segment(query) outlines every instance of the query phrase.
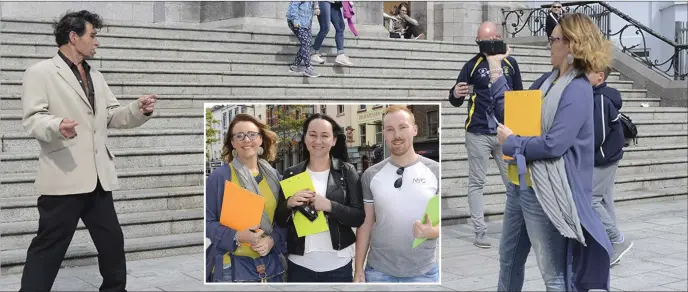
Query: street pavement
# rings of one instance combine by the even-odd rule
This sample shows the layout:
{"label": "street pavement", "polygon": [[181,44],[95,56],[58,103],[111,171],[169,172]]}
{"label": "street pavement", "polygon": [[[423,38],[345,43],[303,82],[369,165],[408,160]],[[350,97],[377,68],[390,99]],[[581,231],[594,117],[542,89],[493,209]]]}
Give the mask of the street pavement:
{"label": "street pavement", "polygon": [[[490,249],[480,249],[472,245],[473,235],[469,224],[442,227],[442,238],[441,285],[359,285],[355,284],[323,285],[284,284],[278,285],[203,285],[204,254],[201,250],[196,254],[128,262],[128,279],[127,290],[132,291],[413,291],[495,291],[499,272],[498,253],[498,243],[501,230],[501,219],[488,221],[488,234],[494,246]],[[618,226],[627,238],[634,241],[634,247],[612,270],[611,286],[613,291],[688,291],[688,228],[687,224],[688,202],[685,198],[674,200],[633,202],[617,205]],[[53,291],[97,291],[101,281],[97,266],[74,267],[60,269]],[[526,265],[524,291],[544,291],[544,286],[532,251]],[[12,274],[0,276],[0,291],[18,291],[21,274]]]}

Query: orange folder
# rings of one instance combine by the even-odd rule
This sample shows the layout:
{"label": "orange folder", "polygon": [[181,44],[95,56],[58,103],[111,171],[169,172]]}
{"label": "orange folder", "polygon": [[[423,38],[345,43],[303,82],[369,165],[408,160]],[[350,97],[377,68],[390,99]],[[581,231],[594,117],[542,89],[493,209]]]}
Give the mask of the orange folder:
{"label": "orange folder", "polygon": [[264,198],[260,195],[251,192],[230,181],[226,181],[224,191],[220,219],[221,224],[235,230],[240,231],[248,229],[259,225],[261,221],[262,215],[264,208]]}
{"label": "orange folder", "polygon": [[[504,125],[513,131],[514,135],[527,136],[541,136],[541,117],[542,93],[539,89],[537,90],[506,91],[504,98],[505,107],[504,112]],[[504,155],[504,160],[513,160],[512,157]]]}

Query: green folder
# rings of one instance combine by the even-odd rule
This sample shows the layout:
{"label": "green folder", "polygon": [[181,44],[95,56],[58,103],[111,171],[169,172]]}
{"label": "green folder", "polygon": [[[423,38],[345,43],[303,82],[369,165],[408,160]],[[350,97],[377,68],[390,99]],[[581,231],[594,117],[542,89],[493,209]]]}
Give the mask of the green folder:
{"label": "green folder", "polygon": [[[436,226],[440,221],[440,213],[439,215],[440,207],[440,195],[434,195],[428,202],[425,213],[420,221],[424,224],[426,223],[425,214],[428,214],[432,223],[432,226]],[[415,248],[428,239],[426,238],[415,238],[413,242],[412,248]]]}
{"label": "green folder", "polygon": [[[328,224],[322,211],[318,211],[318,217],[313,221],[308,220],[308,218],[298,211],[294,211],[294,216],[293,220],[298,237],[302,237],[330,230],[329,229]],[[291,177],[280,182],[286,200],[300,190],[306,190],[315,191],[315,187],[313,186],[312,179],[308,171],[305,171],[297,175]]]}

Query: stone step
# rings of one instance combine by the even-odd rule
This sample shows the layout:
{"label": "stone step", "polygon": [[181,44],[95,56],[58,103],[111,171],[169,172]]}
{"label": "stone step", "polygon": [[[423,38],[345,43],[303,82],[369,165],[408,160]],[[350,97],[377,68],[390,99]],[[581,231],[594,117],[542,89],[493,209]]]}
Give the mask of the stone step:
{"label": "stone step", "polygon": [[[643,90],[633,89],[621,89],[622,95],[624,96],[623,103],[624,109],[642,107],[646,105],[650,108],[659,108],[661,100],[660,98],[651,98],[646,96],[647,92]],[[448,100],[448,89],[442,96],[442,108],[449,108],[453,107]],[[460,108],[466,111],[467,101],[465,101]]]}
{"label": "stone step", "polygon": [[[375,74],[366,75],[362,74],[320,73],[319,78],[309,78],[300,73],[291,73],[286,70],[288,66],[284,65],[278,70],[271,70],[271,72],[230,72],[199,70],[158,70],[136,69],[105,69],[101,71],[109,82],[127,82],[144,80],[148,82],[179,82],[183,83],[196,82],[202,82],[221,83],[226,82],[246,83],[253,82],[257,83],[300,84],[346,85],[350,84],[373,85],[400,84],[422,86],[443,86],[450,89],[456,82],[456,76],[430,76],[406,75],[400,76],[396,74],[391,75]],[[2,80],[22,80],[25,68],[4,68],[0,74]],[[528,87],[542,74],[536,73],[528,73],[522,76],[524,87]],[[608,83],[619,89],[632,89],[633,82],[627,81],[612,81]]]}
{"label": "stone step", "polygon": [[[635,120],[633,121],[636,126],[639,133],[652,133],[662,131],[678,132],[685,133],[688,128],[688,120],[685,120],[685,115],[683,120]],[[463,121],[459,124],[455,123],[443,123],[442,125],[441,138],[450,138],[465,137],[465,125]]]}
{"label": "stone step", "polygon": [[[668,188],[653,190],[627,191],[628,192],[615,193],[615,205],[628,204],[640,204],[647,201],[666,200],[685,200],[686,196],[685,187],[680,187],[676,188]],[[442,226],[471,223],[469,209],[466,201],[461,207],[445,208],[441,210]],[[496,203],[498,204],[485,205],[484,210],[485,218],[489,220],[500,220],[504,213],[505,203]]]}
{"label": "stone step", "polygon": [[[200,188],[203,184],[204,168],[202,165],[183,165],[185,166],[162,167],[131,168],[127,169],[118,169],[117,173],[121,190],[133,190],[147,188],[157,188],[174,187],[197,186]],[[4,185],[4,190],[1,194],[3,198],[7,198],[33,196],[36,194],[34,186],[35,174],[33,171],[28,173],[21,173],[5,174],[0,178],[0,182]]]}
{"label": "stone step", "polygon": [[[171,44],[167,43],[157,47],[147,42],[141,41],[132,44],[131,42],[106,44],[101,42],[96,54],[101,56],[177,58],[184,59],[202,58],[207,59],[213,58],[221,60],[239,60],[247,54],[258,55],[250,57],[250,59],[268,60],[275,60],[274,52],[281,52],[292,56],[292,61],[300,47],[296,42],[280,44],[270,43],[219,43],[214,46],[203,47],[196,43],[183,42]],[[366,59],[387,57],[387,62],[393,62],[410,57],[427,59],[432,58],[446,59],[459,57],[465,61],[471,58],[477,53],[477,47],[471,50],[446,52],[438,51],[416,51],[404,50],[393,47],[382,49],[366,47],[350,47],[347,43],[346,54],[359,57],[350,59],[355,64],[364,63]],[[5,54],[56,54],[55,44],[51,42],[32,42],[24,40],[3,40],[0,44],[3,46],[0,53]],[[546,61],[549,57],[549,52],[544,55],[537,53],[530,54],[520,51],[520,53],[511,55],[520,63],[539,62],[550,67]],[[450,62],[443,65],[438,62],[430,62],[435,65],[457,70],[461,68]],[[335,52],[330,52],[334,47],[323,45],[324,51],[328,56],[336,56]],[[328,58],[329,62],[333,62],[333,58]],[[529,69],[523,67],[519,66],[523,70]],[[222,57],[229,57],[232,59],[226,59]]]}
{"label": "stone step", "polygon": [[[248,41],[252,40],[261,41],[281,42],[296,41],[296,37],[285,27],[284,31],[270,33],[228,29],[212,29],[182,26],[175,24],[167,24],[133,25],[126,23],[116,23],[108,22],[106,26],[101,29],[99,35],[105,34],[123,35],[142,38],[157,37],[216,40],[228,41],[241,40]],[[420,46],[427,48],[458,51],[467,47],[475,47],[475,43],[471,42],[432,41],[426,40],[405,40],[369,37],[354,37],[347,32],[345,36],[345,43],[348,44],[395,46],[407,49],[416,49]],[[14,19],[4,17],[0,28],[4,31],[15,31],[20,33],[51,32],[53,28],[51,23],[46,21],[23,19]],[[547,50],[542,46],[536,46],[514,45],[513,48],[521,48]],[[326,38],[323,44],[334,45],[334,38]],[[314,30],[313,37],[318,33]]]}
{"label": "stone step", "polygon": [[[115,156],[114,160],[116,169],[124,169],[146,167],[167,167],[191,165],[204,165],[204,149],[200,146],[188,145],[190,146],[164,147],[126,148],[114,148],[110,149],[111,153]],[[21,173],[32,173],[38,170],[39,152],[29,153],[22,153],[2,152],[0,155],[1,166],[0,164],[0,173],[4,174]]]}
{"label": "stone step", "polygon": [[[148,46],[160,48],[169,47],[187,47],[191,46],[212,49],[220,49],[230,47],[247,51],[278,52],[290,47],[295,52],[300,45],[295,35],[281,40],[270,39],[206,38],[196,36],[188,37],[181,37],[176,35],[160,36],[140,36],[102,32],[97,35],[101,47],[111,44],[116,44],[122,46],[139,46],[144,44]],[[438,57],[454,57],[459,52],[477,52],[477,46],[473,44],[440,44],[424,41],[400,42],[384,38],[366,38],[362,39],[354,39],[346,43],[346,52],[355,53],[374,50],[376,55],[388,55],[406,51],[413,51],[412,55],[434,55]],[[54,37],[51,30],[41,31],[28,31],[4,29],[1,32],[3,36],[3,42],[28,42],[36,44],[47,44],[54,43]],[[543,47],[513,46],[513,55],[517,57],[530,58],[529,56],[549,56],[549,50]],[[328,53],[334,52],[335,45],[333,40],[326,40],[321,51]]]}
{"label": "stone step", "polygon": [[[200,110],[176,109],[159,109],[154,112],[153,117],[139,128],[144,129],[150,129],[173,128],[183,129],[202,128],[204,124],[203,112]],[[4,130],[3,133],[12,132],[20,132],[25,131],[22,125],[22,111],[2,108],[4,109],[0,115],[0,129]],[[120,102],[120,104],[124,106],[128,103]]]}
{"label": "stone step", "polygon": [[[672,159],[684,157],[688,157],[688,145],[684,144],[666,144],[668,145],[648,146],[637,146],[639,145],[624,147],[623,160],[650,159]],[[467,159],[467,155],[465,150],[465,146],[461,145],[464,149],[463,153],[453,153],[442,150],[442,171],[450,171],[453,169],[459,169],[466,168],[468,165],[463,164]],[[490,156],[490,162],[488,162],[488,173],[492,167],[496,167]],[[496,168],[493,168],[494,172],[496,173]],[[452,165],[456,165],[456,167],[452,167]],[[460,163],[457,166],[456,163]]]}
{"label": "stone step", "polygon": [[[622,112],[630,117],[633,121],[650,120],[685,120],[688,115],[688,108],[674,107],[629,107],[624,99],[624,106],[621,111]],[[441,124],[445,125],[453,123],[457,121],[464,123],[467,116],[467,108],[463,106],[459,108],[455,107],[446,107],[442,108],[442,117]]]}
{"label": "stone step", "polygon": [[[640,174],[648,174],[664,172],[669,172],[688,168],[688,158],[684,156],[682,157],[654,158],[647,159],[637,158],[625,158],[619,161],[619,167],[617,171],[617,176]],[[467,193],[469,169],[467,158],[464,156],[457,159],[446,160],[442,159],[442,185],[443,189],[452,190],[456,191],[456,188],[462,188],[463,193]],[[485,178],[485,185],[501,185],[503,182],[493,159],[491,158],[488,163],[487,174]]]}
{"label": "stone step", "polygon": [[[124,235],[125,241],[129,239],[178,234],[203,232],[203,225],[202,223],[204,211],[203,207],[193,209],[167,210],[148,212],[118,214],[118,218]],[[19,249],[28,247],[35,236],[38,226],[38,221],[24,221],[20,222],[0,223],[0,227],[3,231],[3,235],[0,239],[0,246],[5,250]],[[70,245],[89,244],[93,244],[90,234],[80,219]]]}
{"label": "stone step", "polygon": [[[95,68],[113,69],[166,70],[209,70],[227,72],[231,71],[266,72],[283,73],[288,65],[294,61],[295,54],[283,54],[251,52],[236,52],[233,56],[231,51],[223,50],[216,52],[210,52],[187,56],[172,56],[150,55],[140,49],[123,49],[122,54],[106,47],[100,47],[96,56],[87,62]],[[336,74],[373,75],[377,74],[398,75],[399,70],[411,70],[414,76],[441,76],[456,79],[463,64],[470,59],[472,55],[465,56],[460,58],[445,58],[398,56],[370,56],[366,54],[358,55],[346,54],[352,59],[358,62],[352,67],[345,67],[335,64],[334,60],[336,56],[325,56],[326,64],[313,64],[321,73]],[[34,45],[28,44],[23,46],[11,45],[4,45],[6,49],[18,50],[18,54],[0,50],[2,57],[2,68],[9,68],[24,69],[36,63],[54,56],[55,52],[54,48],[45,49],[46,52],[35,54],[25,53],[36,49]],[[548,60],[536,60],[531,62],[519,61],[519,67],[524,79],[538,79],[542,74],[551,70],[551,66]],[[620,75],[614,73],[608,81],[618,81]]]}
{"label": "stone step", "polygon": [[[156,108],[167,109],[197,110],[202,112],[205,103],[225,103],[229,102],[240,103],[293,103],[332,102],[334,101],[349,102],[384,103],[418,102],[418,99],[411,97],[377,96],[358,96],[354,97],[345,96],[334,99],[330,97],[320,96],[256,96],[244,95],[240,96],[214,95],[159,95],[156,104]],[[21,95],[0,95],[0,109],[21,109]],[[118,101],[122,104],[134,101],[140,97],[140,95],[116,95]],[[446,98],[442,97],[423,98],[429,103],[439,103]]]}
{"label": "stone step", "polygon": [[[448,86],[420,86],[387,84],[381,85],[360,85],[290,84],[256,83],[226,83],[198,82],[192,83],[170,82],[143,82],[129,81],[127,82],[108,82],[111,90],[117,96],[123,94],[130,95],[155,93],[159,95],[187,94],[192,95],[215,95],[228,94],[233,97],[245,95],[255,95],[258,91],[265,95],[310,96],[314,95],[335,97],[370,96],[419,97],[429,97],[442,98],[448,105]],[[22,80],[3,80],[0,84],[0,94],[15,95],[20,95],[22,91]],[[620,89],[621,94],[629,99],[638,98],[646,99],[646,91],[635,89]]]}
{"label": "stone step", "polygon": [[[116,190],[112,192],[114,204],[118,214],[122,214],[187,209],[200,208],[204,208],[203,192],[203,188],[198,186],[187,186],[185,187],[155,188],[143,188],[132,190]],[[0,213],[0,222],[11,222],[36,221],[40,218],[37,209],[37,195],[11,198],[4,198],[0,203],[2,210]]]}
{"label": "stone step", "polygon": [[[617,176],[614,186],[614,191],[618,192],[656,188],[659,189],[664,188],[683,187],[688,186],[688,172],[685,166],[672,172],[668,172],[645,174],[630,174]],[[466,188],[456,188],[454,181],[459,178],[449,178],[449,174],[442,174],[442,200],[447,200],[454,197],[463,197],[467,196],[468,192]],[[502,183],[486,185],[483,190],[485,194],[503,194],[507,191]]]}
{"label": "stone step", "polygon": [[[202,253],[204,248],[204,232],[189,233],[127,239],[124,241],[126,256],[127,261],[155,258],[166,257],[178,255]],[[94,245],[90,243],[83,244],[71,244],[68,249],[61,267],[69,267],[91,265],[97,265],[97,252]],[[26,246],[20,249],[8,250],[0,251],[1,258],[3,259],[1,272],[4,274],[21,273],[26,257]]]}
{"label": "stone step", "polygon": [[[646,133],[638,133],[638,144],[629,146],[629,147],[646,146],[656,146],[667,145],[688,144],[688,133],[684,132],[663,132]],[[444,138],[441,140],[442,148],[442,153],[455,154],[462,154],[466,153],[464,144],[465,144],[464,136],[457,138]]]}
{"label": "stone step", "polygon": [[[617,176],[614,188],[614,193],[620,193],[630,191],[649,190],[669,188],[683,188],[685,194],[685,189],[688,184],[688,173],[683,166],[683,171],[673,172],[667,172],[651,174],[629,175],[621,175]],[[443,209],[467,206],[467,187],[458,187],[451,183],[445,183],[449,180],[456,180],[454,179],[442,178],[442,185],[441,201]],[[486,205],[503,204],[505,200],[506,187],[502,184],[494,184],[492,185],[485,185],[483,189],[483,199]]]}
{"label": "stone step", "polygon": [[[135,129],[122,130],[118,129],[112,129],[108,130],[108,135],[107,146],[114,149],[119,148],[137,148],[160,147],[169,147],[193,145],[203,145],[203,128],[198,128],[176,129],[175,128],[165,129]],[[2,146],[3,152],[24,153],[38,153],[40,150],[37,140],[22,130],[21,132],[10,132],[2,135]],[[79,132],[79,126],[77,126],[75,131]]]}

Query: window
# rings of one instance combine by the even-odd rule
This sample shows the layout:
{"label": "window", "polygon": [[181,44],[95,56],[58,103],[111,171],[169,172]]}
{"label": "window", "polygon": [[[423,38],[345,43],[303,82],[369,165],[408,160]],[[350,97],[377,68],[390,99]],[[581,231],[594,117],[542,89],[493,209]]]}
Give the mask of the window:
{"label": "window", "polygon": [[365,104],[361,104],[360,106],[359,104],[359,108],[358,110],[359,112],[364,111],[366,110],[366,106]]}
{"label": "window", "polygon": [[344,115],[344,105],[337,105],[337,114],[338,116],[343,115]]}
{"label": "window", "polygon": [[376,144],[380,144],[384,142],[383,139],[383,126],[381,122],[376,122],[375,125],[375,142]]}
{"label": "window", "polygon": [[266,116],[267,122],[266,120],[268,126],[273,126],[273,119],[274,109],[272,106],[268,106],[266,109],[267,114]]}
{"label": "window", "polygon": [[320,113],[322,114],[326,114],[326,105],[320,105]]}
{"label": "window", "polygon": [[429,111],[426,113],[427,117],[428,133],[428,137],[438,137],[439,118],[437,109],[432,111]]}
{"label": "window", "polygon": [[227,120],[228,116],[225,114],[221,115],[223,116],[222,121],[222,129],[226,129],[228,125],[228,118]]}
{"label": "window", "polygon": [[359,125],[360,141],[361,145],[366,145],[366,124],[361,124]]}
{"label": "window", "polygon": [[262,116],[260,113],[258,116],[258,120],[262,120]]}

